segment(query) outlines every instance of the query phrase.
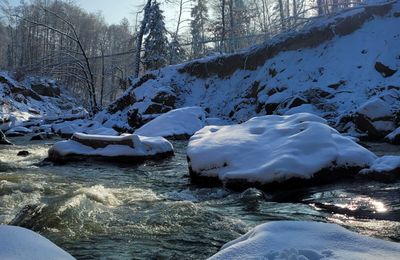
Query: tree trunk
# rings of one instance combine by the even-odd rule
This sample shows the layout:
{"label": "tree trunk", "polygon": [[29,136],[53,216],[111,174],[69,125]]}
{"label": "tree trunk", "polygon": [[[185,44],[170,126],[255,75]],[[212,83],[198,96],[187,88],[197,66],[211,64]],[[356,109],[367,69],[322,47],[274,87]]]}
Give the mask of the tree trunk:
{"label": "tree trunk", "polygon": [[146,12],[149,8],[151,5],[151,0],[148,0],[146,5],[144,8],[144,17],[142,21],[140,29],[137,36],[137,44],[136,48],[135,62],[134,77],[137,78],[139,77],[140,68],[141,58],[141,51],[143,38],[144,32],[146,28],[147,23],[146,18]]}

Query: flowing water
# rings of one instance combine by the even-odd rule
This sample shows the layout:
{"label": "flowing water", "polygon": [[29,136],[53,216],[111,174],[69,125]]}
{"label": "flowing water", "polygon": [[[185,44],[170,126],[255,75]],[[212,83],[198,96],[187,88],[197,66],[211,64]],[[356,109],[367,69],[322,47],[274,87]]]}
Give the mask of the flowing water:
{"label": "flowing water", "polygon": [[[357,232],[394,241],[400,241],[400,182],[385,183],[369,181],[343,183],[294,192],[279,192],[269,195],[253,189],[240,193],[225,190],[221,188],[202,188],[191,185],[188,174],[185,151],[187,142],[180,141],[174,142],[176,155],[169,159],[137,165],[115,165],[92,162],[79,162],[61,166],[47,165],[38,165],[46,156],[48,149],[53,141],[28,142],[26,138],[13,139],[17,146],[0,146],[0,224],[10,223],[30,228],[45,236],[79,259],[204,259],[216,253],[223,244],[240,236],[256,225],[271,220],[312,220],[337,223]],[[372,150],[381,155],[387,153],[400,155],[400,149],[395,146],[379,144],[369,144]],[[31,154],[27,157],[15,156],[21,150],[28,150]]]}

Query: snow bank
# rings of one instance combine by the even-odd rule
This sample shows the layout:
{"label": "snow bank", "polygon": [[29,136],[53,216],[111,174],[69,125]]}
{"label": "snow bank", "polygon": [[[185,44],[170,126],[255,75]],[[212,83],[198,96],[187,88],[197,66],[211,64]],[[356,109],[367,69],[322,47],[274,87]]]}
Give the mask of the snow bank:
{"label": "snow bank", "polygon": [[365,169],[363,169],[360,173],[364,174],[377,173],[395,173],[400,174],[400,156],[382,156],[384,157],[377,158],[369,168]]}
{"label": "snow bank", "polygon": [[190,170],[195,175],[201,177],[217,177],[223,182],[236,180],[264,184],[272,182],[281,182],[294,177],[306,179],[312,178],[314,174],[325,169],[363,168],[371,165],[376,158],[374,154],[356,143],[350,138],[341,135],[334,129],[326,125],[326,121],[318,116],[306,113],[301,113],[288,116],[281,116],[273,115],[253,118],[243,124],[227,126],[208,126],[197,132],[190,140],[187,152]]}
{"label": "snow bank", "polygon": [[134,132],[136,134],[146,136],[180,137],[184,136],[188,137],[192,136],[195,132],[199,130],[205,126],[205,113],[203,109],[199,107],[186,107],[184,108],[176,109],[161,115],[144,125]]}
{"label": "snow bank", "polygon": [[126,159],[133,158],[132,164],[137,159],[149,158],[160,155],[173,155],[173,148],[172,144],[162,137],[147,137],[136,135],[114,136],[88,135],[80,133],[77,133],[72,138],[75,140],[66,140],[55,143],[49,151],[49,158],[51,161],[60,162],[66,161],[77,156],[83,157],[104,157]]}
{"label": "snow bank", "polygon": [[74,259],[72,256],[50,241],[42,236],[34,232],[24,228],[12,226],[0,226],[0,259],[6,260],[9,259],[27,260],[66,259]]}
{"label": "snow bank", "polygon": [[211,260],[224,259],[316,259],[351,259],[355,260],[378,259],[398,259],[400,252],[400,244],[369,237],[349,231],[344,228],[334,224],[300,221],[273,221],[256,227],[241,237],[224,245],[220,252],[210,258]]}

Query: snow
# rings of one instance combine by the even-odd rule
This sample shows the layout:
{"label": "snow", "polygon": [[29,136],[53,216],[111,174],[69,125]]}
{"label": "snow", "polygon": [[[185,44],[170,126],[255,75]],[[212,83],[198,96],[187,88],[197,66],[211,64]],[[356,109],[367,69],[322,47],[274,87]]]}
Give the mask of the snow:
{"label": "snow", "polygon": [[[296,50],[288,51],[284,49],[279,53],[269,58],[255,70],[237,69],[233,74],[223,77],[211,73],[204,78],[180,72],[182,68],[195,62],[201,64],[223,60],[226,55],[220,55],[208,57],[181,65],[167,67],[156,72],[156,78],[148,81],[137,88],[127,90],[136,96],[138,101],[123,111],[105,116],[108,126],[115,124],[123,128],[130,129],[127,120],[127,114],[131,108],[137,108],[142,114],[150,104],[159,87],[164,91],[174,92],[177,96],[177,107],[201,106],[205,109],[210,107],[209,117],[215,117],[235,122],[243,122],[255,116],[265,115],[265,104],[280,104],[275,113],[282,115],[303,112],[309,112],[327,118],[331,125],[335,125],[342,116],[355,114],[358,108],[370,100],[388,92],[400,92],[399,90],[389,90],[390,86],[400,86],[400,76],[398,72],[390,77],[384,77],[373,67],[378,60],[393,68],[400,66],[400,60],[396,58],[400,52],[400,45],[398,41],[398,36],[400,32],[399,19],[391,14],[400,11],[400,5],[397,1],[393,6],[393,10],[383,16],[377,16],[364,22],[361,27],[352,33],[343,36],[339,35],[316,46],[300,48]],[[363,6],[340,14],[316,19],[314,23],[303,29],[300,33],[308,32],[313,28],[319,27],[323,29],[343,18],[353,15],[360,14],[366,10]],[[319,89],[332,94],[328,97],[308,99],[309,104],[291,108],[285,105],[293,96],[303,96],[309,89]],[[282,41],[299,33],[295,32],[292,34],[279,36],[264,44],[240,51],[250,57],[258,50]],[[387,103],[383,108],[376,111],[373,109],[366,112],[372,116],[388,115],[389,110],[395,110],[397,102],[381,101],[377,99],[372,103]],[[260,87],[256,98],[245,97],[245,93],[254,86],[254,82],[259,82]],[[390,124],[377,122],[377,127],[384,130],[391,128]],[[275,69],[277,74],[273,77],[268,73],[269,69]],[[277,93],[270,95],[272,89],[277,89]],[[334,84],[339,86],[335,89],[329,86]],[[215,64],[209,64],[210,72]],[[303,42],[307,47],[307,38]]]}
{"label": "snow", "polygon": [[280,182],[293,177],[303,178],[307,179],[312,178],[314,174],[323,169],[338,167],[366,167],[372,164],[376,158],[374,154],[356,143],[350,138],[342,135],[327,125],[325,120],[315,115],[306,113],[300,113],[288,116],[281,116],[273,115],[253,118],[243,124],[227,126],[206,126],[195,134],[190,140],[187,151],[191,169],[202,176],[217,177],[222,181],[233,180],[245,180],[249,182],[257,182],[263,184],[276,181]]}
{"label": "snow", "polygon": [[377,173],[384,173],[391,172],[395,171],[398,174],[400,174],[400,156],[393,156],[387,155],[376,159],[370,167],[359,172],[362,174]]}
{"label": "snow", "polygon": [[205,113],[203,109],[199,107],[185,107],[178,109],[172,110],[166,113],[159,116],[141,127],[135,131],[135,134],[146,136],[159,136],[168,137],[182,135],[187,135],[192,136],[195,132],[199,130],[205,126]]}
{"label": "snow", "polygon": [[391,117],[393,113],[391,110],[389,105],[381,99],[377,97],[370,100],[357,109],[357,113],[364,115],[372,120],[385,117]]}
{"label": "snow", "polygon": [[5,134],[7,135],[13,133],[20,133],[25,134],[32,133],[32,130],[25,127],[19,126],[12,128],[6,131]]}
{"label": "snow", "polygon": [[66,140],[55,143],[51,149],[62,156],[73,155],[100,156],[110,157],[127,156],[146,156],[155,155],[161,153],[172,152],[173,148],[172,144],[162,137],[148,137],[136,135],[114,136],[88,135],[80,133],[74,135],[80,139],[94,140],[113,141],[132,140],[132,147],[125,145],[117,145],[111,144],[103,148],[93,148],[72,140]]}
{"label": "snow", "polygon": [[56,133],[64,135],[72,135],[75,133],[81,132],[83,133],[97,135],[108,135],[117,136],[118,132],[111,128],[106,127],[99,123],[100,122],[95,121],[80,119],[78,120],[70,121],[66,121],[61,123],[53,124],[52,127],[53,131]]}
{"label": "snow", "polygon": [[72,256],[50,241],[44,237],[30,230],[24,228],[13,226],[4,226],[0,226],[0,259],[7,260],[17,259],[20,260],[33,260],[74,259]]}
{"label": "snow", "polygon": [[220,252],[210,258],[210,260],[227,259],[233,260],[238,259],[305,259],[311,260],[328,259],[344,259],[361,260],[390,259],[394,260],[399,258],[400,250],[400,244],[365,236],[355,233],[335,224],[301,221],[273,221],[258,226],[251,230],[246,234],[224,245]]}
{"label": "snow", "polygon": [[400,136],[400,127],[396,129],[392,132],[386,136],[386,139],[393,142],[396,138],[398,136]]}

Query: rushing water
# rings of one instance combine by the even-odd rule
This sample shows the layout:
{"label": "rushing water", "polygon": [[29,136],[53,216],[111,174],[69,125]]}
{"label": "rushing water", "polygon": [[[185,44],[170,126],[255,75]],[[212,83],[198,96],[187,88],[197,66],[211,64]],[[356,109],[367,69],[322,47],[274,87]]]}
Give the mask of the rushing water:
{"label": "rushing water", "polygon": [[[216,253],[223,244],[239,236],[258,224],[271,220],[313,220],[337,223],[355,231],[389,240],[400,241],[400,183],[360,182],[341,183],[301,191],[266,194],[251,189],[241,193],[232,192],[219,188],[202,188],[191,185],[188,174],[185,151],[187,142],[174,142],[176,155],[170,159],[138,165],[115,165],[91,162],[81,162],[60,166],[48,165],[36,166],[45,158],[51,142],[29,142],[25,138],[12,140],[18,144],[14,146],[0,146],[0,224],[12,223],[27,227],[36,231],[47,237],[79,259],[204,259]],[[367,144],[378,154],[400,154],[400,149],[394,146],[378,144]],[[27,157],[15,156],[21,150],[27,150],[32,154]]]}

